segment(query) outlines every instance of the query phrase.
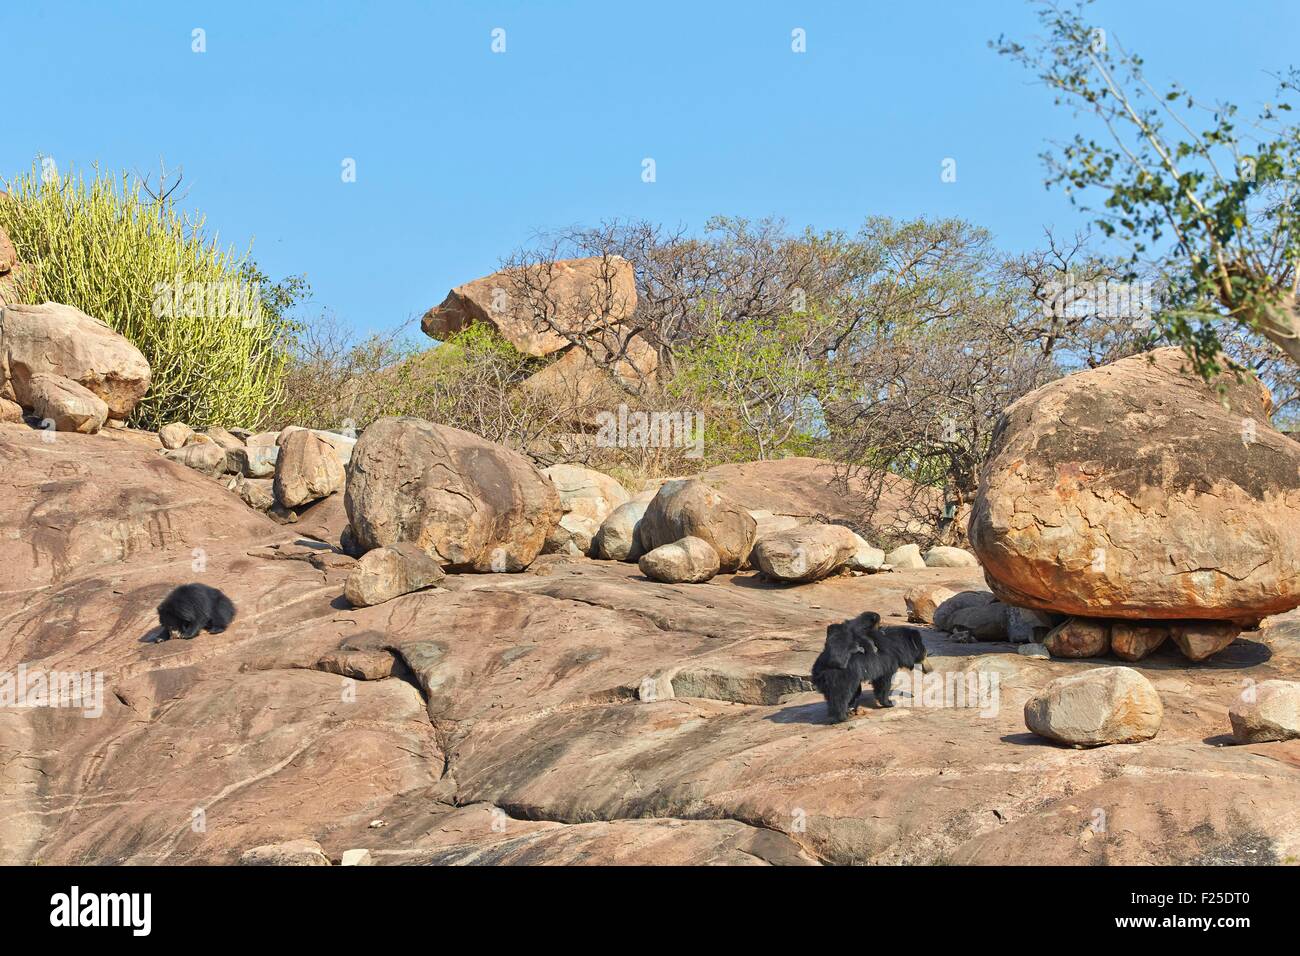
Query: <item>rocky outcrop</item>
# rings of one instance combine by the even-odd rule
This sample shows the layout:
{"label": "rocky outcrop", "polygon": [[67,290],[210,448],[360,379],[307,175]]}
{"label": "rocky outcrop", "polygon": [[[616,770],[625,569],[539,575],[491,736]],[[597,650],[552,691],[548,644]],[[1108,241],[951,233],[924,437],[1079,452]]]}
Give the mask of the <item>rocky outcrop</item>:
{"label": "rocky outcrop", "polygon": [[357,442],[348,467],[345,503],[353,538],[361,551],[407,541],[417,544],[448,571],[518,572],[533,562],[562,513],[558,494],[550,481],[523,456],[467,432],[415,418],[383,418],[368,427]]}
{"label": "rocky outcrop", "polygon": [[750,555],[751,564],[770,579],[787,582],[809,582],[819,580],[841,569],[858,551],[862,541],[851,529],[839,525],[819,524],[805,524],[789,530],[771,533],[758,539]]}
{"label": "rocky outcrop", "polygon": [[33,375],[46,374],[69,379],[92,392],[107,405],[109,418],[124,420],[148,389],[151,375],[148,363],[137,348],[105,323],[70,306],[47,302],[42,305],[7,305],[0,309],[0,394],[24,403],[25,384]]}
{"label": "rocky outcrop", "polygon": [[620,257],[569,259],[530,267],[527,273],[507,269],[453,288],[441,304],[425,313],[420,326],[427,335],[442,340],[474,323],[492,327],[519,351],[540,358],[570,346],[571,336],[622,323],[634,312],[637,300],[634,274],[631,264]]}
{"label": "rocky outcrop", "polygon": [[[1139,745],[1078,750],[1046,745],[1025,731],[1023,704],[1054,678],[1078,672],[1080,662],[1034,658],[962,644],[940,631],[924,634],[935,677],[961,685],[997,673],[996,707],[928,706],[896,681],[895,706],[828,727],[825,703],[807,680],[829,625],[870,609],[901,622],[905,592],[923,580],[959,593],[981,587],[980,569],[931,569],[913,574],[840,575],[794,591],[736,576],[705,587],[648,581],[630,564],[541,558],[524,575],[462,576],[374,607],[352,608],[342,600],[348,570],[329,547],[300,560],[302,531],[339,536],[343,501],[337,494],[307,507],[293,527],[276,526],[217,483],[159,456],[156,438],[127,429],[49,437],[27,427],[3,426],[0,437],[7,478],[0,490],[0,675],[34,667],[103,674],[102,714],[90,720],[70,710],[0,706],[0,863],[28,865],[231,865],[249,847],[313,839],[331,861],[365,847],[377,865],[425,863],[825,864],[1116,864],[1279,863],[1295,853],[1300,831],[1294,810],[1300,777],[1287,742],[1216,746],[1244,680],[1300,680],[1300,615],[1281,616],[1242,637],[1210,667],[1160,666],[1164,718],[1157,736]],[[159,601],[176,584],[197,579],[221,588],[240,608],[231,629],[189,641],[149,642]],[[1103,835],[1087,827],[1093,808],[1122,808]]]}
{"label": "rocky outcrop", "polygon": [[1163,349],[1069,376],[1032,392],[1009,407],[996,428],[970,523],[970,539],[996,594],[1017,605],[1083,616],[1149,621],[1187,619],[1232,621],[1246,625],[1300,605],[1300,445],[1269,427],[1270,399],[1259,381],[1226,376],[1210,385],[1182,369],[1187,360],[1178,349]]}
{"label": "rocky outcrop", "polygon": [[1163,719],[1163,706],[1157,691],[1144,676],[1132,668],[1116,666],[1095,669],[1053,680],[1041,691],[1030,698],[1024,709],[1025,723],[1032,732],[1056,741],[1076,746],[1087,747],[1145,741],[1157,735]]}
{"label": "rocky outcrop", "polygon": [[720,570],[733,573],[747,561],[754,543],[756,523],[749,513],[722,493],[697,480],[681,479],[666,482],[655,495],[640,522],[638,534],[641,547],[647,552],[686,537],[698,537],[712,545],[719,557]]}
{"label": "rocky outcrop", "polygon": [[670,583],[702,583],[714,577],[719,572],[719,557],[715,549],[706,540],[688,536],[678,541],[660,546],[646,553],[640,558],[638,565],[643,574],[655,581]]}
{"label": "rocky outcrop", "polygon": [[402,542],[387,547],[377,548],[366,553],[352,568],[346,582],[344,595],[354,607],[373,606],[436,584],[444,579],[443,571],[435,561],[419,547],[409,543]]}

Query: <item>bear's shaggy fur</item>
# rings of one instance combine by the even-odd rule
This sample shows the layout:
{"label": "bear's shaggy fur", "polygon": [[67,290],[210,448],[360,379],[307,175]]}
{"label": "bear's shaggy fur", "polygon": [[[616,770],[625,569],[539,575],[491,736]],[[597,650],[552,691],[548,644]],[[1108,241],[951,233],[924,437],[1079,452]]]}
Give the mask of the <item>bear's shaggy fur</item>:
{"label": "bear's shaggy fur", "polygon": [[204,584],[191,583],[176,587],[157,608],[159,622],[165,633],[163,639],[179,638],[192,640],[202,629],[216,635],[225,630],[234,619],[236,612],[233,602],[220,590]]}
{"label": "bear's shaggy fur", "polygon": [[897,670],[920,664],[925,673],[931,671],[921,633],[915,628],[896,625],[879,627],[879,615],[868,612],[852,620],[828,626],[826,645],[813,666],[812,682],[826,699],[831,723],[842,722],[857,704],[863,681],[871,682],[877,707],[891,707],[890,689]]}

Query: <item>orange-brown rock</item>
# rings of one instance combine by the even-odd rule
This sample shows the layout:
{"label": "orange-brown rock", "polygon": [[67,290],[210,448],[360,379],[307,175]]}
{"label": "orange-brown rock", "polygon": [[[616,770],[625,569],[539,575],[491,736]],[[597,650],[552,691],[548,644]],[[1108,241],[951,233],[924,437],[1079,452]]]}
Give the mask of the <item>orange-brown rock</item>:
{"label": "orange-brown rock", "polygon": [[628,261],[617,256],[559,260],[549,264],[529,266],[526,273],[507,269],[453,288],[440,305],[426,312],[420,326],[427,335],[442,340],[476,322],[491,326],[521,352],[540,357],[565,349],[573,340],[570,336],[622,323],[634,312],[637,300],[634,270]]}
{"label": "orange-brown rock", "polygon": [[1300,606],[1300,445],[1269,427],[1270,398],[1259,381],[1228,376],[1211,385],[1182,369],[1187,359],[1178,349],[1162,349],[1075,374],[1041,387],[1009,407],[996,429],[970,523],[970,539],[995,593],[1015,605],[1094,617],[1146,620],[1197,619],[1247,623]]}

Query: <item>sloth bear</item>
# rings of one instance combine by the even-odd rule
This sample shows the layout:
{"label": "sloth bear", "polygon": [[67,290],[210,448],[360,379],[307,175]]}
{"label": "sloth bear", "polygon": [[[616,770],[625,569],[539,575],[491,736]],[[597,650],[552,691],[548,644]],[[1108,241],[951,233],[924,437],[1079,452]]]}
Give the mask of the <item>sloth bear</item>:
{"label": "sloth bear", "polygon": [[164,629],[163,640],[174,638],[193,639],[202,629],[216,635],[225,630],[234,619],[236,611],[233,602],[220,590],[203,584],[192,583],[179,586],[172,591],[157,608],[160,626]]}
{"label": "sloth bear", "polygon": [[812,683],[826,698],[831,723],[843,722],[860,698],[862,681],[871,682],[877,707],[894,707],[888,696],[896,670],[920,664],[925,673],[932,671],[920,633],[916,628],[894,625],[879,627],[879,614],[867,612],[854,619],[828,626],[825,647],[812,668]]}

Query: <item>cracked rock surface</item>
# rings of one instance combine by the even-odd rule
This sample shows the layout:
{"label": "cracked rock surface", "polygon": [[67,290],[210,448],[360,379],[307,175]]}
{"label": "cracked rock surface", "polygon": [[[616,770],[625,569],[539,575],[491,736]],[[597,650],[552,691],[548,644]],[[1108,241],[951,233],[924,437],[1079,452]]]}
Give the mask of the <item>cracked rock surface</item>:
{"label": "cracked rock surface", "polygon": [[[438,587],[355,610],[342,600],[347,564],[319,560],[320,542],[295,545],[307,524],[319,540],[338,539],[338,507],[288,528],[274,524],[217,483],[156,455],[156,439],[125,430],[46,441],[24,426],[0,425],[0,458],[10,465],[0,496],[0,674],[26,668],[103,674],[103,714],[93,718],[77,708],[0,708],[0,863],[235,863],[247,849],[307,839],[337,861],[346,850],[368,849],[376,865],[518,863],[722,863],[768,865],[844,863],[1094,863],[1293,862],[1300,857],[1300,740],[1231,745],[1229,715],[1245,680],[1298,679],[1300,614],[1272,618],[1204,664],[1192,665],[1170,646],[1134,665],[1160,693],[1165,718],[1154,740],[1074,751],[1028,733],[1023,704],[1049,681],[1099,664],[1023,657],[1009,644],[958,644],[924,629],[934,671],[953,686],[997,688],[959,708],[897,681],[892,710],[870,709],[833,727],[806,679],[828,624],[872,608],[896,625],[905,622],[904,594],[915,587],[982,588],[979,568],[930,568],[778,586],[744,571],[690,586],[652,583],[634,565],[551,554],[519,574],[450,574]],[[195,579],[224,589],[239,609],[227,631],[152,644],[156,605],[172,586]]]}

